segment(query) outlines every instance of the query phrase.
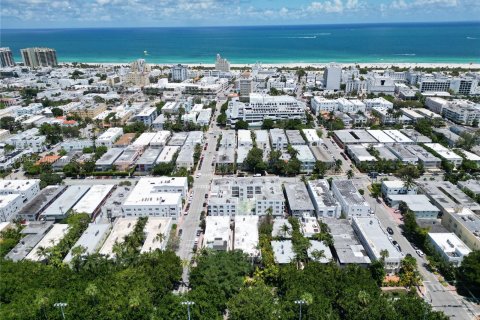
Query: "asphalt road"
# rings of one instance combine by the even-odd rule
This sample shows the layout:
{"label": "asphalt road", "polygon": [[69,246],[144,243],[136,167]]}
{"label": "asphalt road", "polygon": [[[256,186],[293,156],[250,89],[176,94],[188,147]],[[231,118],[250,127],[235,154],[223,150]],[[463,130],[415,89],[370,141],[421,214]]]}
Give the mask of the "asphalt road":
{"label": "asphalt road", "polygon": [[[206,134],[205,142],[208,143],[207,149],[202,151],[202,155],[203,159],[201,167],[196,169],[194,183],[189,196],[193,196],[186,216],[185,214],[179,223],[178,229],[182,231],[179,248],[177,254],[185,262],[190,261],[193,255],[193,249],[195,242],[196,232],[199,227],[201,212],[207,210],[203,205],[207,200],[204,194],[208,194],[214,174],[213,158],[216,152],[216,146],[218,134],[220,130],[216,125],[216,120],[220,107],[225,101],[221,99],[217,104],[217,109],[212,119],[212,124],[210,129]],[[184,263],[184,268],[182,276],[184,284],[188,287],[189,263]],[[181,291],[186,290],[185,285],[179,290]]]}

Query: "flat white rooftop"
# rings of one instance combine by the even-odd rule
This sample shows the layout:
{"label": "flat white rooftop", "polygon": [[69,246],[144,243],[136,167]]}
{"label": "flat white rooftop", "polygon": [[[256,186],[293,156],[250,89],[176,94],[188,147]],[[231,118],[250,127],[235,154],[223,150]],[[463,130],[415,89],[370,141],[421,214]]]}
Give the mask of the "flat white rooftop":
{"label": "flat white rooftop", "polygon": [[50,230],[36,246],[30,252],[24,259],[35,261],[39,261],[43,259],[38,253],[38,249],[41,247],[47,249],[53,247],[61,241],[64,237],[68,231],[68,224],[54,224]]}
{"label": "flat white rooftop", "polygon": [[398,130],[384,130],[384,134],[385,133],[397,142],[400,143],[412,143],[413,141]]}
{"label": "flat white rooftop", "polygon": [[206,226],[204,235],[203,246],[206,247],[212,247],[216,245],[222,246],[226,242],[227,246],[227,250],[231,250],[231,243],[229,243],[231,231],[230,226],[230,216],[206,216]]}
{"label": "flat white rooftop", "polygon": [[90,223],[88,227],[75,244],[69,252],[63,261],[66,263],[70,262],[73,258],[72,253],[73,248],[81,246],[86,249],[86,254],[92,254],[96,252],[99,248],[106,235],[110,230],[111,224],[102,224]]}
{"label": "flat white rooftop", "polygon": [[110,193],[114,186],[113,184],[106,184],[104,185],[93,185],[90,189],[82,198],[72,209],[78,213],[86,213],[91,215],[97,210],[98,206],[102,203],[106,196]]}
{"label": "flat white rooftop", "polygon": [[429,237],[433,240],[438,247],[441,248],[444,253],[450,256],[463,256],[468,255],[471,251],[465,244],[462,240],[457,237],[454,233],[429,233]]}
{"label": "flat white rooftop", "polygon": [[8,191],[11,191],[17,193],[24,192],[26,191],[34,185],[40,182],[40,180],[38,179],[29,179],[27,180],[0,180],[0,192],[5,193]]}
{"label": "flat white rooftop", "polygon": [[258,216],[235,216],[234,250],[241,250],[249,256],[251,257],[255,257],[259,255],[259,251],[257,247],[259,239],[258,232]]}
{"label": "flat white rooftop", "polygon": [[154,251],[158,249],[160,250],[164,249],[168,240],[172,222],[172,219],[168,217],[149,217],[144,229],[146,236],[144,243],[141,249],[141,253]]}
{"label": "flat white rooftop", "polygon": [[445,147],[438,143],[426,143],[425,146],[432,149],[433,150],[439,154],[439,155],[447,160],[452,161],[462,161],[462,157],[458,155],[454,152],[449,149],[445,148]]}
{"label": "flat white rooftop", "polygon": [[109,236],[106,240],[102,247],[99,251],[100,254],[113,256],[113,247],[115,243],[124,243],[124,237],[130,234],[133,230],[137,222],[138,218],[118,218],[114,225],[112,230]]}
{"label": "flat white rooftop", "polygon": [[396,140],[395,140],[391,137],[385,133],[381,130],[367,130],[367,132],[375,138],[378,142],[383,143],[395,143]]}

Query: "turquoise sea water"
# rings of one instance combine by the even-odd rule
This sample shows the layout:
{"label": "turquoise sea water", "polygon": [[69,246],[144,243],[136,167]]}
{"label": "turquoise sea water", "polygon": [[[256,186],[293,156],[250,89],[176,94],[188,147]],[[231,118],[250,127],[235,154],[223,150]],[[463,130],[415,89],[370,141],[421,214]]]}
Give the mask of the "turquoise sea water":
{"label": "turquoise sea water", "polygon": [[334,61],[341,62],[437,62],[480,63],[480,22],[462,23],[340,25],[235,27],[161,28],[139,28],[81,29],[1,29],[0,34],[0,46],[9,46],[14,52],[16,61],[21,61],[19,49],[24,47],[43,46],[56,48],[59,61],[68,62],[129,62],[138,58],[143,58],[152,63],[213,63],[216,54],[220,53],[233,63],[273,63],[306,62],[317,63]]}

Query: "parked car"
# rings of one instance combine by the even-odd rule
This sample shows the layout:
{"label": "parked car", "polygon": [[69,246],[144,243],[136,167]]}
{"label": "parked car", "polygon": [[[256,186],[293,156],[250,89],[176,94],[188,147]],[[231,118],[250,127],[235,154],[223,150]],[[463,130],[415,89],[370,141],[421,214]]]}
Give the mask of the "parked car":
{"label": "parked car", "polygon": [[419,249],[415,250],[417,254],[421,257],[425,256],[424,255],[423,251]]}
{"label": "parked car", "polygon": [[392,241],[392,244],[396,246],[397,245],[398,245],[397,241],[393,240],[395,241]]}
{"label": "parked car", "polygon": [[201,230],[197,230],[196,235],[198,238],[200,236],[202,231]]}
{"label": "parked car", "polygon": [[387,232],[391,235],[395,234],[394,233],[393,229],[391,227],[387,227]]}

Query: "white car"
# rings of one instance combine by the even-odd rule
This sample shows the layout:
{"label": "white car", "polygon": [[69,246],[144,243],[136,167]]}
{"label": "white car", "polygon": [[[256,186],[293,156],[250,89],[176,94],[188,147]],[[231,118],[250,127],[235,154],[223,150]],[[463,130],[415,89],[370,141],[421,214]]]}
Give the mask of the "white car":
{"label": "white car", "polygon": [[423,251],[419,249],[417,249],[416,252],[420,257],[423,257],[424,255]]}

